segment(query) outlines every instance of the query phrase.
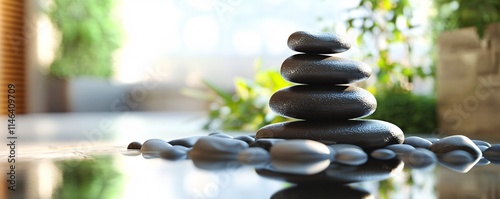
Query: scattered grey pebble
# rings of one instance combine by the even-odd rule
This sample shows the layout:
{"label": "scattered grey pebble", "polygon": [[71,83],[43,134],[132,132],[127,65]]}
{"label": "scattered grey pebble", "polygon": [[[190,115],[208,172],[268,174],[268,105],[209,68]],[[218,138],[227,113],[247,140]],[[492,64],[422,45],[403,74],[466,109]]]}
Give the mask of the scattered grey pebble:
{"label": "scattered grey pebble", "polygon": [[500,162],[500,144],[495,144],[493,145],[484,151],[484,157],[490,161],[495,164],[499,164]]}
{"label": "scattered grey pebble", "polygon": [[398,155],[402,155],[404,153],[409,153],[414,151],[415,149],[416,148],[412,146],[407,144],[394,144],[387,146],[384,148],[391,150],[397,154]]}
{"label": "scattered grey pebble", "polygon": [[360,150],[364,150],[362,148],[356,145],[348,144],[333,144],[329,145],[326,145],[329,147],[335,150],[336,150],[344,148],[355,148]]}
{"label": "scattered grey pebble", "polygon": [[247,135],[244,135],[240,136],[234,137],[234,139],[240,140],[245,142],[250,145],[250,144],[254,142],[256,140],[252,137]]}
{"label": "scattered grey pebble", "polygon": [[463,150],[453,150],[442,155],[442,156],[440,159],[440,161],[450,164],[458,165],[463,164],[474,162],[474,159],[471,154]]}
{"label": "scattered grey pebble", "polygon": [[364,164],[368,159],[368,155],[362,150],[354,148],[344,148],[336,150],[335,161],[342,164],[350,165],[355,166]]}
{"label": "scattered grey pebble", "polygon": [[162,151],[172,147],[172,145],[165,141],[160,139],[150,139],[146,141],[145,141],[142,146],[140,150],[141,153],[153,153]]}
{"label": "scattered grey pebble", "polygon": [[280,142],[285,141],[285,139],[273,138],[259,138],[261,139],[256,139],[251,145],[250,143],[250,147],[259,147],[264,149],[268,151],[269,151],[272,146],[276,143]]}
{"label": "scattered grey pebble", "polygon": [[478,146],[482,146],[491,147],[491,144],[485,141],[481,140],[471,140]]}
{"label": "scattered grey pebble", "polygon": [[405,139],[403,143],[403,144],[407,144],[413,146],[415,148],[423,148],[427,149],[433,144],[430,141],[419,137],[413,136],[411,136],[406,138]]}
{"label": "scattered grey pebble", "polygon": [[127,149],[137,149],[137,150],[141,149],[142,145],[141,143],[137,142],[131,142],[127,147]]}
{"label": "scattered grey pebble", "polygon": [[276,160],[298,162],[308,162],[329,159],[331,159],[331,155],[330,150],[327,146],[319,142],[311,140],[302,140],[296,139],[298,140],[288,140],[276,143],[270,149],[270,153],[272,161]]}
{"label": "scattered grey pebble", "polygon": [[491,162],[487,159],[483,157],[474,165],[477,166],[482,166],[489,165]]}
{"label": "scattered grey pebble", "polygon": [[160,157],[161,157],[168,160],[175,160],[186,159],[187,157],[187,153],[189,150],[189,148],[179,145],[175,145],[177,146],[173,146],[166,150],[164,150],[160,152]]}
{"label": "scattered grey pebble", "polygon": [[234,138],[231,136],[223,133],[217,132],[212,132],[214,133],[210,133],[209,136],[211,136],[223,138]]}
{"label": "scattered grey pebble", "polygon": [[467,137],[462,135],[452,135],[454,136],[449,136],[441,139],[437,142],[433,143],[429,149],[438,155],[444,154],[455,150],[462,150],[468,152],[472,155],[474,159],[479,159],[482,155],[482,154],[481,150],[477,147],[475,143]]}
{"label": "scattered grey pebble", "polygon": [[174,146],[178,145],[181,146],[187,147],[189,148],[193,146],[199,138],[203,137],[201,136],[190,136],[192,137],[188,137],[177,139],[172,140],[167,143],[169,143]]}
{"label": "scattered grey pebble", "polygon": [[377,149],[373,151],[372,151],[371,155],[373,158],[381,160],[385,160],[392,159],[396,157],[396,155],[392,150],[386,149]]}
{"label": "scattered grey pebble", "polygon": [[149,152],[143,153],[141,154],[144,159],[151,159],[160,158],[160,152],[156,151],[154,152]]}
{"label": "scattered grey pebble", "polygon": [[434,143],[440,140],[439,138],[434,138],[430,137],[432,138],[423,138],[431,142],[432,143]]}
{"label": "scattered grey pebble", "polygon": [[239,140],[223,138],[216,136],[206,136],[201,138],[197,141],[189,152],[188,157],[194,160],[196,159],[209,160],[217,160],[222,159],[231,160],[235,160],[240,151],[244,149],[248,148],[248,144],[244,142]]}
{"label": "scattered grey pebble", "polygon": [[245,149],[238,154],[237,159],[239,162],[245,165],[249,165],[253,166],[257,168],[262,168],[270,163],[270,156],[269,152],[262,148],[256,147],[252,147],[250,148]]}
{"label": "scattered grey pebble", "polygon": [[417,149],[411,152],[403,158],[405,162],[409,164],[412,168],[419,169],[423,169],[435,164],[437,160],[435,154],[431,151],[427,149],[423,148],[417,148]]}
{"label": "scattered grey pebble", "polygon": [[484,151],[488,149],[490,147],[488,147],[484,145],[477,145],[477,146],[483,153],[484,155]]}
{"label": "scattered grey pebble", "polygon": [[322,159],[324,160],[316,160],[304,162],[291,161],[285,160],[286,161],[280,160],[271,160],[271,162],[270,166],[272,170],[284,173],[304,176],[316,174],[325,170],[329,166],[331,162],[327,159]]}

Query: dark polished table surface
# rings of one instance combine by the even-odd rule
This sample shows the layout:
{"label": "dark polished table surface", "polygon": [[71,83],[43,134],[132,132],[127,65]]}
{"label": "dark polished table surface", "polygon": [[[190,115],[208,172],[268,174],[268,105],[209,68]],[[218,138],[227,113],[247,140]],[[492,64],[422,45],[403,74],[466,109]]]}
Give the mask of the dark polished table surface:
{"label": "dark polished table surface", "polygon": [[[1,181],[0,198],[34,198],[38,199],[53,198],[333,198],[476,198],[481,199],[500,198],[500,165],[494,163],[474,167],[466,173],[457,172],[438,163],[423,169],[411,168],[403,163],[395,162],[389,164],[370,161],[362,167],[345,167],[331,164],[327,170],[326,175],[348,178],[362,178],[368,181],[343,185],[324,183],[311,186],[297,186],[293,183],[277,180],[267,171],[249,166],[231,166],[231,164],[218,164],[210,169],[197,167],[191,160],[179,160],[175,161],[158,158],[146,158],[139,154],[126,150],[127,144],[133,141],[143,142],[148,139],[157,138],[168,140],[195,135],[205,135],[209,133],[199,129],[203,121],[203,113],[91,113],[69,114],[38,114],[19,116],[16,125],[15,169],[8,168],[13,164],[8,163],[10,147],[6,144],[2,144],[0,156],[3,180]],[[10,190],[9,173],[15,171],[15,191]],[[374,176],[369,172],[376,169],[384,169],[389,172]],[[4,143],[13,141],[4,136]],[[227,132],[236,135],[250,133],[237,133]],[[494,140],[490,143],[500,143]]]}

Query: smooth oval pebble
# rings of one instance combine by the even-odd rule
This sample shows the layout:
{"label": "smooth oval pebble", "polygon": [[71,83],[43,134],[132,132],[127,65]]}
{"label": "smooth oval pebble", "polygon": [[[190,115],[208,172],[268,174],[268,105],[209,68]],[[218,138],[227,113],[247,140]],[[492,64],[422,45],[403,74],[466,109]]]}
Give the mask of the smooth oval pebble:
{"label": "smooth oval pebble", "polygon": [[145,153],[158,152],[158,153],[163,150],[165,150],[173,146],[169,144],[169,143],[163,140],[159,139],[150,139],[146,141],[145,141],[142,146],[140,150],[141,153]]}
{"label": "smooth oval pebble", "polygon": [[215,136],[206,136],[199,139],[188,153],[189,158],[193,159],[206,160],[210,160],[229,159],[227,160],[235,159],[241,150],[248,148],[248,144],[245,142],[239,140],[223,138]]}
{"label": "smooth oval pebble", "polygon": [[335,161],[342,164],[350,165],[355,166],[364,164],[368,159],[368,157],[366,153],[362,150],[361,150],[354,148],[344,148],[342,149],[336,150]]}
{"label": "smooth oval pebble", "polygon": [[240,136],[234,137],[234,139],[243,141],[250,145],[250,144],[254,142],[256,140],[252,137],[247,135],[244,135]]}
{"label": "smooth oval pebble", "polygon": [[474,162],[474,159],[471,154],[465,151],[461,150],[453,150],[442,155],[442,156],[440,159],[440,161],[450,164],[458,165],[463,164]]}
{"label": "smooth oval pebble", "polygon": [[482,146],[491,147],[491,144],[485,141],[481,140],[471,140],[478,146]]}
{"label": "smooth oval pebble", "polygon": [[262,148],[256,147],[253,147],[245,149],[238,154],[237,159],[240,163],[247,165],[251,165],[257,167],[257,168],[265,166],[270,163],[270,156],[269,152]]}
{"label": "smooth oval pebble", "polygon": [[391,150],[397,154],[400,155],[404,153],[410,153],[414,151],[415,149],[416,148],[412,146],[407,144],[391,144],[393,145],[386,146],[385,149],[387,149]]}
{"label": "smooth oval pebble", "polygon": [[250,147],[259,147],[264,149],[268,151],[269,151],[272,146],[276,143],[283,141],[285,141],[285,139],[273,138],[259,138],[261,139],[256,139],[251,145],[250,143]]}
{"label": "smooth oval pebble", "polygon": [[190,150],[187,147],[179,145],[174,145],[176,146],[173,146],[168,149],[164,150],[160,152],[160,157],[161,157],[168,160],[173,160],[186,159],[187,157],[187,152]]}
{"label": "smooth oval pebble", "polygon": [[385,160],[392,159],[396,157],[396,155],[392,150],[386,149],[377,149],[371,152],[371,157],[376,158],[374,159]]}
{"label": "smooth oval pebble", "polygon": [[283,78],[291,82],[303,84],[327,84],[331,85],[336,84],[347,84],[357,82],[368,78],[372,73],[371,67],[362,62],[352,60],[338,57],[310,54],[296,54],[286,59],[281,66],[281,74]]}
{"label": "smooth oval pebble", "polygon": [[336,149],[337,150],[344,148],[357,148],[355,149],[364,150],[360,147],[355,145],[349,144],[330,144],[332,145],[328,145],[326,146],[330,149],[331,155],[331,160],[333,161],[336,153]]}
{"label": "smooth oval pebble", "polygon": [[300,119],[313,120],[341,120],[358,118],[370,115],[375,111],[377,104],[375,97],[369,92],[361,88],[354,86],[328,86],[306,85],[297,85],[282,89],[274,93],[271,97],[269,103],[270,108],[275,112],[283,116]]}
{"label": "smooth oval pebble", "polygon": [[440,140],[439,138],[423,138],[431,142],[432,143],[434,143]]}
{"label": "smooth oval pebble", "polygon": [[411,137],[406,137],[404,142],[402,143],[410,145],[416,148],[423,148],[427,149],[433,144],[430,141],[419,137],[413,136],[409,136]]}
{"label": "smooth oval pebble", "polygon": [[298,31],[291,34],[288,39],[287,44],[289,48],[295,51],[308,53],[319,54],[325,54],[338,53],[346,51],[352,46],[347,42],[345,38],[339,35],[328,33],[318,33],[302,31]]}
{"label": "smooth oval pebble", "polygon": [[214,133],[210,133],[209,136],[224,138],[228,138],[232,139],[233,137],[229,135],[219,132],[212,132]]}
{"label": "smooth oval pebble", "polygon": [[316,174],[323,171],[327,168],[329,167],[330,163],[331,163],[329,159],[316,160],[308,161],[300,161],[278,160],[273,160],[272,158],[270,166],[274,171],[277,171],[283,173],[298,175],[304,176]]}
{"label": "smooth oval pebble", "polygon": [[197,140],[203,136],[190,136],[192,137],[188,137],[177,139],[172,140],[168,142],[170,144],[174,146],[178,145],[190,148],[195,144]]}
{"label": "smooth oval pebble", "polygon": [[256,134],[257,140],[264,138],[298,139],[308,139],[318,141],[328,145],[333,144],[349,144],[356,145],[364,149],[375,149],[384,147],[391,144],[403,143],[404,135],[400,128],[393,124],[378,120],[360,120],[330,121],[298,121],[286,122],[268,125],[258,130]]}
{"label": "smooth oval pebble", "polygon": [[332,144],[330,145],[326,145],[329,147],[335,150],[336,150],[344,148],[354,148],[362,150],[362,148],[356,145],[348,144]]}
{"label": "smooth oval pebble", "polygon": [[437,158],[433,152],[424,148],[418,148],[411,152],[404,158],[409,165],[413,168],[418,169],[423,169],[435,164],[437,160]]}
{"label": "smooth oval pebble", "polygon": [[300,140],[288,140],[276,143],[271,147],[270,152],[271,158],[274,162],[274,160],[288,161],[299,162],[308,162],[322,160],[326,159],[330,159],[330,149],[325,145],[319,142],[311,140]]}
{"label": "smooth oval pebble", "polygon": [[484,151],[484,157],[493,163],[498,164],[500,161],[500,144],[495,144],[493,145]]}
{"label": "smooth oval pebble", "polygon": [[477,145],[477,146],[483,153],[484,155],[484,151],[488,149],[490,147],[488,147],[484,145]]}
{"label": "smooth oval pebble", "polygon": [[137,142],[131,142],[127,147],[127,149],[139,149],[137,150],[141,149],[142,145],[141,143]]}
{"label": "smooth oval pebble", "polygon": [[454,136],[450,136],[443,138],[436,142],[432,144],[429,148],[430,150],[439,155],[439,154],[443,154],[456,150],[461,150],[466,151],[473,155],[474,159],[479,158],[483,155],[482,154],[481,150],[476,146],[476,144],[467,137],[462,135],[452,135]]}
{"label": "smooth oval pebble", "polygon": [[483,157],[474,165],[477,166],[482,166],[489,165],[491,162],[487,159]]}

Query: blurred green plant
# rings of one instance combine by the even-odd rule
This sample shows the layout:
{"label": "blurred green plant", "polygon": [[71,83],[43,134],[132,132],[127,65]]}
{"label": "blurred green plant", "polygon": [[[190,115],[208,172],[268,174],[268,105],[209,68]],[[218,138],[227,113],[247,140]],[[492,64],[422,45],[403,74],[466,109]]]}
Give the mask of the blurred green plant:
{"label": "blurred green plant", "polygon": [[122,37],[121,30],[121,24],[113,17],[113,9],[117,0],[52,0],[52,6],[45,12],[60,33],[60,43],[57,50],[55,58],[49,69],[49,74],[54,77],[61,78],[65,78],[79,76],[110,77],[113,73],[113,52],[120,46]]}
{"label": "blurred green plant", "polygon": [[262,69],[262,63],[258,59],[255,64],[255,69],[256,73],[254,79],[248,79],[240,77],[235,78],[234,83],[235,92],[226,91],[207,81],[203,82],[209,90],[206,92],[201,92],[197,90],[189,89],[184,89],[182,92],[186,95],[204,99],[212,103],[208,115],[209,119],[203,128],[209,130],[217,130],[254,131],[268,124],[290,120],[273,113],[268,106],[268,101],[273,93],[280,89],[292,85],[282,78],[279,71],[275,69]]}
{"label": "blurred green plant", "polygon": [[93,199],[98,198],[120,198],[117,195],[122,184],[122,174],[117,171],[113,158],[108,156],[98,156],[93,159],[75,160],[64,160],[56,162],[56,165],[61,172],[62,181],[53,194],[53,198],[62,198],[60,199],[71,198]]}
{"label": "blurred green plant", "polygon": [[[347,16],[345,20],[347,31],[356,34],[356,42],[360,47],[362,55],[360,59],[374,64],[374,72],[376,79],[375,85],[368,85],[367,89],[374,94],[378,102],[377,111],[369,117],[384,120],[397,124],[405,133],[431,133],[437,126],[435,101],[434,97],[417,95],[412,92],[415,77],[426,78],[435,78],[435,69],[434,65],[425,66],[414,63],[426,63],[420,60],[416,62],[412,58],[414,41],[428,36],[417,35],[411,32],[420,26],[414,23],[414,8],[410,0],[360,0],[357,6],[347,10]],[[402,46],[398,50],[402,50],[403,59],[394,60],[389,54],[395,45]],[[327,27],[323,30],[331,32],[334,27]],[[428,61],[432,63],[431,57],[426,57]]]}
{"label": "blurred green plant", "polygon": [[463,0],[434,0],[434,4],[435,10],[432,17],[433,22],[433,31],[436,36],[441,32],[448,30],[457,29],[467,27],[476,27],[477,32],[480,37],[483,37],[485,28],[489,23],[500,22],[500,0],[483,0],[479,1]]}
{"label": "blurred green plant", "polygon": [[[409,0],[360,0],[357,6],[347,10],[347,17],[345,21],[348,31],[353,30],[357,33],[356,43],[364,49],[362,59],[376,63],[375,72],[377,81],[373,87],[368,89],[373,92],[386,89],[391,90],[395,88],[406,90],[411,90],[413,87],[413,81],[416,76],[423,78],[428,77],[434,77],[435,69],[427,70],[422,66],[413,64],[412,56],[413,48],[411,42],[416,36],[409,33],[418,25],[413,23],[413,8]],[[394,61],[390,56],[390,48],[396,44],[403,46],[405,57],[403,61]],[[323,31],[333,31],[333,27],[326,27]]]}
{"label": "blurred green plant", "polygon": [[436,99],[432,96],[420,95],[416,95],[409,91],[405,91],[404,89],[392,88],[394,89],[380,91],[375,94],[378,103],[376,111],[370,116],[368,118],[378,119],[388,121],[395,124],[399,127],[406,133],[428,134],[433,133],[437,126]]}

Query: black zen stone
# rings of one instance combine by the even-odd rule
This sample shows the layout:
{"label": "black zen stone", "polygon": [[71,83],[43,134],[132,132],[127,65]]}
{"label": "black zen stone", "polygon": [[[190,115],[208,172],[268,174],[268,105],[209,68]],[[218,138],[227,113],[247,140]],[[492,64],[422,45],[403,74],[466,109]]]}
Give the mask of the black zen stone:
{"label": "black zen stone", "polygon": [[337,162],[342,164],[356,166],[364,164],[368,159],[368,156],[363,150],[354,148],[344,148],[336,150],[336,152],[334,160]]}
{"label": "black zen stone", "polygon": [[403,158],[404,162],[408,164],[411,167],[417,169],[423,169],[435,164],[437,160],[437,158],[433,152],[427,149],[423,148],[418,148],[413,151],[408,154],[409,155],[404,155]]}
{"label": "black zen stone", "polygon": [[322,184],[313,184],[311,185],[302,185],[289,187],[278,192],[277,192],[271,196],[271,199],[305,199],[309,198],[320,199],[334,198],[351,199],[374,198],[374,196],[368,191],[362,189],[349,186],[340,185]]}
{"label": "black zen stone", "polygon": [[455,135],[453,136],[449,136],[441,139],[430,146],[429,149],[438,155],[447,153],[451,151],[458,150],[462,150],[472,154],[474,159],[481,158],[482,154],[481,150],[476,146],[476,144],[467,137],[462,135]]}
{"label": "black zen stone", "polygon": [[137,142],[131,142],[127,147],[127,149],[139,149],[137,150],[141,149],[142,145],[141,143]]}
{"label": "black zen stone", "polygon": [[223,138],[216,136],[206,136],[199,139],[188,154],[189,158],[199,160],[235,160],[239,152],[248,147],[247,143],[239,140]]}
{"label": "black zen stone", "polygon": [[375,97],[369,92],[361,88],[354,86],[323,86],[301,85],[297,85],[282,89],[273,94],[270,100],[269,105],[272,110],[277,113],[284,116],[293,118],[311,120],[341,120],[364,117],[370,115],[375,111],[377,104]]}
{"label": "black zen stone", "polygon": [[300,121],[286,122],[268,125],[258,130],[256,134],[257,140],[264,138],[298,139],[309,139],[321,142],[328,145],[333,144],[349,144],[356,145],[365,149],[373,149],[382,148],[388,145],[402,143],[404,139],[404,135],[400,128],[393,124],[387,122],[376,120],[363,120],[330,121]]}
{"label": "black zen stone", "polygon": [[412,146],[407,144],[394,144],[387,146],[384,148],[391,150],[397,154],[397,155],[408,154],[414,151],[415,149],[416,148]]}
{"label": "black zen stone", "polygon": [[470,163],[475,161],[471,154],[465,151],[461,150],[453,150],[442,155],[440,159],[441,162],[444,162],[449,164],[458,165]]}
{"label": "black zen stone", "polygon": [[190,148],[191,147],[196,143],[201,136],[190,136],[192,137],[188,137],[179,139],[175,139],[168,142],[169,143],[174,146],[178,145]]}
{"label": "black zen stone", "polygon": [[338,53],[346,51],[351,48],[351,44],[346,41],[346,39],[341,36],[333,34],[327,33],[315,33],[302,31],[298,31],[291,34],[288,39],[287,43],[289,48],[295,51],[308,53],[319,54],[325,54]]}
{"label": "black zen stone", "polygon": [[269,152],[262,148],[256,147],[251,147],[246,149],[245,149],[238,154],[237,159],[239,162],[245,165],[250,165],[256,167],[260,167],[258,168],[264,167],[268,165],[270,161],[270,156]]}
{"label": "black zen stone", "polygon": [[410,136],[410,137],[405,138],[404,144],[407,144],[412,146],[416,148],[423,148],[427,149],[433,144],[430,141],[419,137],[414,136]]}
{"label": "black zen stone", "polygon": [[286,59],[281,66],[281,74],[283,78],[291,82],[305,84],[347,84],[357,82],[368,78],[372,73],[371,67],[366,64],[361,62],[343,58],[330,56],[307,54],[296,54]]}
{"label": "black zen stone", "polygon": [[478,146],[482,146],[491,147],[491,144],[485,141],[481,140],[471,140]]}
{"label": "black zen stone", "polygon": [[386,149],[377,149],[371,152],[371,157],[376,158],[374,159],[385,160],[392,159],[396,157],[396,155],[392,150]]}
{"label": "black zen stone", "polygon": [[186,159],[187,157],[187,153],[189,150],[189,148],[179,145],[175,145],[177,146],[173,146],[166,150],[164,150],[160,152],[160,157],[161,157],[168,160],[175,160]]}
{"label": "black zen stone", "polygon": [[500,144],[495,144],[493,145],[484,151],[484,157],[490,161],[496,164],[499,164],[500,162]]}
{"label": "black zen stone", "polygon": [[346,184],[355,182],[372,181],[380,181],[392,177],[403,169],[403,162],[397,158],[389,160],[383,160],[369,159],[366,163],[359,166],[355,166],[340,164],[334,162],[321,172],[310,175],[304,175],[292,174],[278,171],[272,168],[258,169],[256,171],[258,175],[268,178],[285,181],[301,185],[310,184],[320,185],[323,184]]}
{"label": "black zen stone", "polygon": [[248,135],[243,135],[241,136],[234,137],[234,139],[243,141],[247,143],[248,144],[250,144],[254,142],[255,140],[256,139]]}
{"label": "black zen stone", "polygon": [[169,143],[163,140],[159,139],[150,139],[146,141],[145,141],[142,146],[140,150],[141,153],[158,153],[171,147],[173,146],[169,144]]}
{"label": "black zen stone", "polygon": [[223,138],[233,138],[232,136],[219,132],[212,132],[214,133],[210,133],[209,136],[211,136]]}
{"label": "black zen stone", "polygon": [[319,142],[311,140],[301,140],[298,139],[294,140],[288,140],[276,143],[272,146],[270,150],[271,158],[273,160],[290,161],[295,162],[308,162],[329,159],[331,159],[331,155],[330,150],[327,146]]}
{"label": "black zen stone", "polygon": [[261,139],[256,139],[252,144],[251,142],[250,147],[257,147],[265,149],[266,151],[270,151],[270,148],[276,143],[283,141],[286,141],[283,139],[267,138],[263,138]]}

